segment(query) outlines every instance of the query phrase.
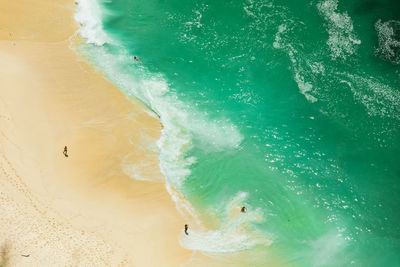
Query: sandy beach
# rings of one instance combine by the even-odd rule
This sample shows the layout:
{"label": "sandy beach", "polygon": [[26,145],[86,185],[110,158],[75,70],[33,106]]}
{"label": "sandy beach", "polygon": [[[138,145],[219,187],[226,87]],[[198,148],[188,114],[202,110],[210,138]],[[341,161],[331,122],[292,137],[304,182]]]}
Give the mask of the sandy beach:
{"label": "sandy beach", "polygon": [[[0,266],[180,266],[190,259],[192,252],[182,248],[178,241],[185,223],[166,190],[159,168],[156,142],[160,135],[161,126],[157,118],[138,101],[126,98],[116,87],[108,82],[71,49],[80,41],[76,33],[78,26],[73,19],[75,5],[72,0],[47,0],[41,1],[22,0],[0,2],[0,238]],[[68,158],[63,155],[63,147],[68,145]],[[137,181],[134,177],[152,181]]]}

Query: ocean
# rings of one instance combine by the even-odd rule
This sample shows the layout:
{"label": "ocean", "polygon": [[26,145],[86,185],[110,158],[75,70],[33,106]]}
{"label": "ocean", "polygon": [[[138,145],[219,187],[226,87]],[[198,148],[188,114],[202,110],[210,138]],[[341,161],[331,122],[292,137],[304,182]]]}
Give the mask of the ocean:
{"label": "ocean", "polygon": [[[75,18],[82,26],[80,33],[87,41],[77,48],[94,66],[127,95],[139,99],[159,118],[163,126],[162,137],[158,142],[160,167],[171,195],[185,219],[189,226],[189,234],[177,237],[183,247],[197,251],[187,266],[400,266],[400,2],[396,0],[226,0],[222,1],[196,0],[77,0],[78,6]],[[244,214],[239,211],[242,205],[248,209]]]}

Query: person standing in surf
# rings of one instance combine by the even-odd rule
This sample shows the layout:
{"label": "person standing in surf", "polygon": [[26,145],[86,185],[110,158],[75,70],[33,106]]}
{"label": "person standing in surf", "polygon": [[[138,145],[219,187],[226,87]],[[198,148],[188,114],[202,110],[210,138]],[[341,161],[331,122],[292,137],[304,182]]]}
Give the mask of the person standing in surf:
{"label": "person standing in surf", "polygon": [[185,234],[188,235],[188,226],[189,225],[185,224],[184,229]]}

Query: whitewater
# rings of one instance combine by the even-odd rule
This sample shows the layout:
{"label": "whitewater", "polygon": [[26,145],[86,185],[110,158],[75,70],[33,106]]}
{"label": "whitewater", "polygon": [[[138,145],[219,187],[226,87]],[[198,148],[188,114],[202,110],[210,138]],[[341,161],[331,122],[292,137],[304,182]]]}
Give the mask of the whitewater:
{"label": "whitewater", "polygon": [[[191,236],[179,236],[182,246],[199,252],[198,259],[194,259],[188,266],[201,266],[204,259],[213,261],[216,266],[350,266],[396,266],[400,264],[399,190],[400,114],[400,26],[399,3],[389,0],[371,2],[327,0],[311,1],[277,1],[258,0],[212,1],[200,0],[186,3],[181,1],[79,0],[75,18],[82,26],[79,32],[87,42],[77,48],[108,79],[119,87],[123,93],[141,100],[163,124],[162,135],[158,142],[160,166],[168,190],[178,209],[192,227]],[[135,170],[126,161],[122,166],[135,177]],[[237,211],[244,205],[248,211],[243,215]],[[150,181],[152,177],[139,177]]]}

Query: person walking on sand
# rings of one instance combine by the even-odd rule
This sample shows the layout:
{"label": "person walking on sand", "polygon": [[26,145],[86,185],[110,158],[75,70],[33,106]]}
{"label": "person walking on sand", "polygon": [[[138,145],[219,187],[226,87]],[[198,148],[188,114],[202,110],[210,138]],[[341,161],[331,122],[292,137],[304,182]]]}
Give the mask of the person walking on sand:
{"label": "person walking on sand", "polygon": [[66,147],[65,145],[63,153],[65,157],[68,157],[67,145]]}
{"label": "person walking on sand", "polygon": [[185,224],[184,229],[185,234],[188,235],[188,226],[189,225]]}

